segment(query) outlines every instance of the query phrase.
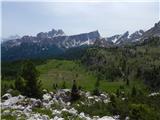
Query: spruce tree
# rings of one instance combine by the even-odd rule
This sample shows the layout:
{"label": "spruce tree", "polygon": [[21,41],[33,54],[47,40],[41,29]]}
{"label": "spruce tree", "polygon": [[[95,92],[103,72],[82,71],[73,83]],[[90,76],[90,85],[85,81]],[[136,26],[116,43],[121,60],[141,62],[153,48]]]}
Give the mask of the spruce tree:
{"label": "spruce tree", "polygon": [[66,82],[64,80],[62,84],[62,89],[66,89]]}
{"label": "spruce tree", "polygon": [[136,96],[137,95],[137,91],[135,86],[132,87],[131,96]]}
{"label": "spruce tree", "polygon": [[24,65],[22,71],[22,76],[25,81],[25,83],[24,94],[29,97],[40,98],[41,96],[42,91],[41,90],[41,83],[38,79],[39,75],[39,73],[36,68],[34,64],[30,61],[27,61]]}
{"label": "spruce tree", "polygon": [[15,81],[15,89],[18,90],[22,95],[24,93],[24,89],[25,85],[24,81],[21,76],[18,76]]}
{"label": "spruce tree", "polygon": [[97,78],[95,85],[95,87],[93,91],[93,94],[99,96],[100,94],[99,88],[100,82],[99,78],[98,80]]}
{"label": "spruce tree", "polygon": [[76,100],[80,98],[79,91],[77,87],[76,81],[74,80],[73,79],[73,84],[71,92],[71,99],[72,101]]}

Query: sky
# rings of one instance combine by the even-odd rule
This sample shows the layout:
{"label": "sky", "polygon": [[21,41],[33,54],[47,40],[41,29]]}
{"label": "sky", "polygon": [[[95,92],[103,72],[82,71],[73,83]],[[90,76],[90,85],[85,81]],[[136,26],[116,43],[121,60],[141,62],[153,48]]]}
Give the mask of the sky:
{"label": "sky", "polygon": [[136,0],[133,2],[130,0],[119,1],[117,0],[107,1],[103,0],[98,1],[94,0],[93,1],[89,0],[88,1],[84,0],[70,1],[66,1],[60,0],[59,2],[54,0],[54,2],[48,1],[42,0],[44,1],[17,1],[3,1],[1,5],[1,16],[2,24],[1,22],[2,28],[2,37],[5,38],[9,36],[17,34],[21,36],[26,35],[30,35],[35,36],[37,33],[50,31],[52,28],[57,29],[62,29],[66,35],[70,35],[88,32],[92,31],[97,30],[99,31],[102,37],[106,37],[111,36],[115,34],[121,34],[127,31],[131,33],[137,30],[141,29],[146,30],[152,27],[157,22],[160,20],[159,6],[160,6],[158,0],[142,0],[140,1]]}

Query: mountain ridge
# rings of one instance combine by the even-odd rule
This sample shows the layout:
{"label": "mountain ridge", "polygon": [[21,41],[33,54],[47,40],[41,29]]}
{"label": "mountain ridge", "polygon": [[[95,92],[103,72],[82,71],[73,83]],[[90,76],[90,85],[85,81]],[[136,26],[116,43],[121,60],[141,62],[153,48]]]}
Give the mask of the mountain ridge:
{"label": "mountain ridge", "polygon": [[121,46],[129,44],[138,44],[144,41],[148,38],[157,36],[160,37],[160,22],[158,22],[150,29],[146,31],[140,30],[137,31],[131,34],[127,31],[123,34],[119,35],[117,34],[113,36],[105,38],[102,38],[98,30],[92,31],[87,33],[83,33],[75,35],[66,35],[62,29],[57,29],[59,30],[52,29],[51,31],[47,32],[41,32],[39,33],[35,36],[29,36],[27,35],[22,37],[18,39],[15,39],[3,42],[1,45],[2,51],[2,60],[8,60],[26,58],[30,58],[35,57],[33,58],[42,57],[56,56],[64,53],[67,49],[79,47],[84,46],[93,46],[106,47]]}

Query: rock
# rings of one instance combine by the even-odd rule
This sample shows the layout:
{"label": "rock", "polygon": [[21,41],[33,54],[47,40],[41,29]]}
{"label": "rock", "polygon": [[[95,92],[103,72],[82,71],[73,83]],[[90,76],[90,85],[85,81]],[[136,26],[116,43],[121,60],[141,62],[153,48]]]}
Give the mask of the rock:
{"label": "rock", "polygon": [[93,120],[95,120],[99,119],[99,116],[93,116]]}
{"label": "rock", "polygon": [[64,111],[67,112],[69,111],[65,108],[64,109],[63,107],[62,112]]}
{"label": "rock", "polygon": [[42,103],[40,99],[31,98],[30,100],[33,107],[41,107],[42,105]]}
{"label": "rock", "polygon": [[96,98],[95,101],[98,102],[102,100],[100,98]]}
{"label": "rock", "polygon": [[11,98],[13,96],[9,93],[7,93],[3,95],[2,98],[2,99],[6,100]]}
{"label": "rock", "polygon": [[20,98],[16,96],[17,97],[12,97],[7,100],[6,100],[2,103],[2,107],[3,109],[6,108],[10,108],[15,104],[18,102],[22,101],[24,99],[20,99]]}
{"label": "rock", "polygon": [[50,94],[47,93],[43,95],[43,100],[46,102],[50,102],[48,101],[52,99],[52,98]]}
{"label": "rock", "polygon": [[154,96],[156,96],[160,94],[159,92],[155,92],[150,94],[149,93],[149,97]]}
{"label": "rock", "polygon": [[68,110],[68,112],[74,115],[78,114],[77,113],[77,110],[73,109],[75,108],[70,108],[72,109]]}
{"label": "rock", "polygon": [[63,98],[59,98],[59,100],[58,100],[61,105],[61,106],[65,107],[66,105],[66,103],[61,99]]}
{"label": "rock", "polygon": [[22,110],[22,111],[26,108],[24,106],[20,105],[15,105],[12,107],[13,109]]}
{"label": "rock", "polygon": [[92,96],[88,96],[89,101],[90,100],[93,100],[95,98]]}
{"label": "rock", "polygon": [[61,116],[61,111],[59,111],[55,109],[55,110],[52,111],[52,114],[57,116]]}
{"label": "rock", "polygon": [[128,115],[125,119],[125,120],[129,120],[129,119]]}
{"label": "rock", "polygon": [[81,112],[79,115],[80,118],[84,118],[85,116],[84,112]]}
{"label": "rock", "polygon": [[91,118],[87,116],[85,116],[84,112],[81,112],[79,115],[80,118],[86,120],[91,120]]}
{"label": "rock", "polygon": [[100,94],[101,99],[103,100],[108,98],[108,96],[104,94]]}
{"label": "rock", "polygon": [[26,120],[43,120],[40,114],[38,113],[34,114],[30,114],[32,115]]}
{"label": "rock", "polygon": [[112,117],[108,116],[104,116],[104,117],[97,119],[100,120],[117,120]]}
{"label": "rock", "polygon": [[27,116],[31,113],[29,112],[32,112],[32,106],[28,105],[23,111],[26,116]]}
{"label": "rock", "polygon": [[47,90],[45,89],[41,90],[45,93],[47,93]]}
{"label": "rock", "polygon": [[49,120],[49,116],[47,115],[42,115],[42,119],[45,120]]}
{"label": "rock", "polygon": [[72,104],[69,102],[67,102],[67,106],[70,106]]}
{"label": "rock", "polygon": [[[117,115],[113,116],[114,119],[119,120],[120,116],[121,115]],[[129,119],[128,118],[128,120],[129,120]]]}
{"label": "rock", "polygon": [[58,99],[57,101],[56,97],[52,97],[54,98],[52,99],[54,103],[58,104]]}
{"label": "rock", "polygon": [[102,101],[106,104],[110,102],[110,100],[106,99]]}
{"label": "rock", "polygon": [[83,106],[85,103],[81,101],[82,102],[80,102]]}
{"label": "rock", "polygon": [[52,100],[47,103],[45,102],[42,103],[44,107],[48,109],[52,107],[50,106],[55,102]]}
{"label": "rock", "polygon": [[18,99],[25,99],[25,96],[21,95],[18,95]]}
{"label": "rock", "polygon": [[125,99],[126,98],[122,98],[123,102]]}
{"label": "rock", "polygon": [[60,118],[56,116],[55,116],[53,120],[64,120],[64,118]]}
{"label": "rock", "polygon": [[90,92],[86,92],[85,95],[87,97],[88,97],[92,94]]}

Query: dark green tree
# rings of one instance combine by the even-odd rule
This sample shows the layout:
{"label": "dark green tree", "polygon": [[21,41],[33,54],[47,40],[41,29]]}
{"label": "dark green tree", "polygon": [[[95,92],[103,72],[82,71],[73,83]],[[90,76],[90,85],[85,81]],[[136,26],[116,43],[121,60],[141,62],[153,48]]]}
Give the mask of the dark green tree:
{"label": "dark green tree", "polygon": [[117,89],[116,92],[117,97],[121,96],[120,95],[120,89]]}
{"label": "dark green tree", "polygon": [[29,97],[40,98],[42,94],[41,85],[41,81],[38,80],[39,74],[39,73],[36,68],[34,64],[30,61],[27,61],[24,65],[22,71],[22,76],[25,81],[25,83],[24,94]]}
{"label": "dark green tree", "polygon": [[93,94],[99,96],[100,94],[99,85],[100,87],[100,81],[101,80],[97,79],[95,85],[95,87],[93,91]]}
{"label": "dark green tree", "polygon": [[77,87],[76,81],[74,79],[73,82],[71,93],[71,100],[74,101],[79,99],[80,98],[79,91]]}
{"label": "dark green tree", "polygon": [[137,94],[137,90],[135,86],[132,87],[131,96],[136,96]]}
{"label": "dark green tree", "polygon": [[62,89],[66,89],[66,82],[64,80],[62,84]]}
{"label": "dark green tree", "polygon": [[19,75],[15,81],[15,89],[18,90],[22,95],[24,93],[24,89],[25,85],[23,78],[20,76]]}

